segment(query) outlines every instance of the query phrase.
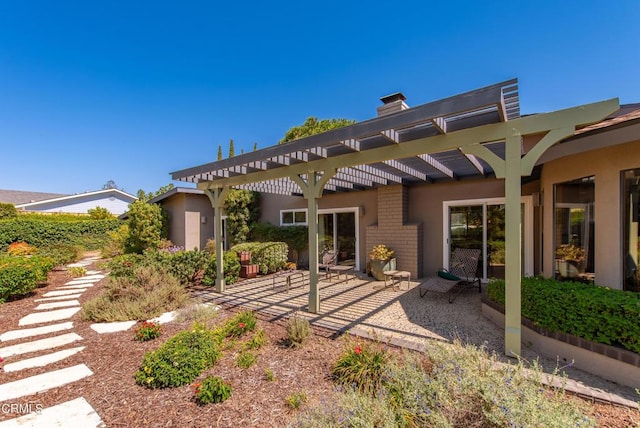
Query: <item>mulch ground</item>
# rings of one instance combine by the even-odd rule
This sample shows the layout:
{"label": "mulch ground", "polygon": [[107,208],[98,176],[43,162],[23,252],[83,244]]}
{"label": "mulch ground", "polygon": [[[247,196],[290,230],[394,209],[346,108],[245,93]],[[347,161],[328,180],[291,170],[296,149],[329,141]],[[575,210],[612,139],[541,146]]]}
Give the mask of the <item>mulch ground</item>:
{"label": "mulch ground", "polygon": [[[269,343],[260,349],[257,363],[248,369],[237,368],[234,352],[225,351],[221,360],[200,378],[209,374],[219,376],[232,385],[233,391],[231,398],[220,404],[200,406],[194,402],[192,385],[166,389],[149,389],[136,385],[133,375],[139,367],[145,352],[156,349],[163,341],[182,330],[190,327],[190,322],[164,324],[161,338],[152,341],[138,342],[133,339],[133,329],[120,333],[99,334],[90,329],[90,323],[82,321],[77,313],[73,318],[74,326],[73,331],[84,338],[80,343],[68,346],[86,346],[83,351],[56,364],[10,373],[0,372],[0,384],[61,368],[83,363],[93,371],[94,375],[68,385],[39,394],[19,399],[19,403],[34,403],[47,407],[83,396],[97,412],[108,427],[239,427],[275,427],[286,426],[294,420],[297,413],[286,405],[286,397],[298,392],[304,392],[308,398],[307,406],[321,402],[330,407],[334,388],[328,376],[331,366],[344,347],[344,338],[333,338],[333,332],[314,328],[312,337],[300,348],[290,348],[285,344],[286,334],[284,322],[273,322],[258,316],[258,326],[264,330]],[[38,289],[32,296],[0,305],[0,332],[18,329],[18,319],[34,311],[37,304],[34,299],[71,279],[66,272],[57,271],[50,274],[48,284]],[[625,427],[640,425],[640,414],[634,410],[598,403],[588,403],[591,414],[602,427]],[[96,296],[100,290],[100,282],[79,298],[82,303]],[[234,310],[222,308],[215,323],[232,315]],[[0,412],[0,420],[12,418],[20,415]],[[268,368],[276,378],[270,382],[265,374]],[[61,333],[53,333],[39,338],[54,336]],[[37,355],[24,354],[21,359]],[[21,342],[12,340],[7,345]]]}

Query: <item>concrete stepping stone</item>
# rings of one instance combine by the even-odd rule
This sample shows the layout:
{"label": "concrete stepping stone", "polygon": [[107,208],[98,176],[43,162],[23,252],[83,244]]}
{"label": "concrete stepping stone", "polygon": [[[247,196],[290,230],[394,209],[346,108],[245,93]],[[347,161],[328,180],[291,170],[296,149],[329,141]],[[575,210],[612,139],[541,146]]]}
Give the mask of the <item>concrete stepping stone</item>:
{"label": "concrete stepping stone", "polygon": [[8,331],[0,335],[0,341],[6,342],[7,341],[51,333],[65,330],[73,328],[73,322],[66,322],[57,324],[25,329],[16,330]]}
{"label": "concrete stepping stone", "polygon": [[[79,364],[77,365],[29,377],[0,385],[0,401],[6,401],[39,393],[77,381],[94,374],[85,364]],[[84,426],[82,425],[65,425],[64,426]]]}
{"label": "concrete stepping stone", "polygon": [[66,427],[81,427],[85,428],[99,427],[101,428],[106,426],[97,413],[93,408],[83,397],[82,397],[63,403],[24,415],[20,417],[0,422],[0,428],[19,428]]}
{"label": "concrete stepping stone", "polygon": [[56,288],[59,290],[76,289],[80,289],[90,287],[88,288],[93,287],[94,284],[92,283],[83,283],[83,284],[59,286],[59,287]]}
{"label": "concrete stepping stone", "polygon": [[7,364],[4,365],[3,370],[6,372],[10,372],[22,370],[30,368],[41,367],[60,361],[73,355],[83,350],[86,347],[82,346],[63,350],[44,355],[39,356]]}
{"label": "concrete stepping stone", "polygon": [[137,323],[137,321],[123,321],[121,322],[97,323],[91,324],[90,328],[100,334],[118,332],[127,330]]}
{"label": "concrete stepping stone", "polygon": [[82,308],[73,308],[68,308],[30,314],[20,319],[19,326],[29,325],[57,321],[70,318]]}
{"label": "concrete stepping stone", "polygon": [[43,303],[36,306],[35,310],[47,310],[60,308],[64,307],[75,306],[80,306],[80,302],[77,300],[63,300],[65,301],[60,301],[47,303]]}
{"label": "concrete stepping stone", "polygon": [[99,279],[93,279],[91,280],[75,280],[69,281],[62,285],[79,285],[90,284],[92,285],[100,281]]}
{"label": "concrete stepping stone", "polygon": [[89,275],[95,275],[102,274],[102,272],[100,271],[93,270],[89,270],[84,274]]}
{"label": "concrete stepping stone", "polygon": [[61,290],[57,290],[48,292],[44,294],[43,293],[43,297],[52,297],[68,295],[86,291],[86,287],[81,289]]}
{"label": "concrete stepping stone", "polygon": [[177,316],[177,311],[174,311],[170,312],[164,313],[158,317],[149,320],[147,321],[157,323],[161,324],[164,324],[173,321]]}
{"label": "concrete stepping stone", "polygon": [[79,281],[83,280],[87,281],[92,280],[100,280],[105,278],[105,275],[101,274],[95,274],[93,275],[87,275],[77,278],[76,278],[72,281]]}
{"label": "concrete stepping stone", "polygon": [[45,350],[66,345],[82,339],[82,337],[75,333],[67,333],[61,335],[8,346],[0,348],[0,357],[7,358],[16,355]]}
{"label": "concrete stepping stone", "polygon": [[[76,299],[82,296],[82,294],[70,294],[68,295],[58,296],[43,298],[38,299],[34,299],[34,302],[39,302],[56,301],[72,299]],[[76,290],[77,293],[80,290]]]}

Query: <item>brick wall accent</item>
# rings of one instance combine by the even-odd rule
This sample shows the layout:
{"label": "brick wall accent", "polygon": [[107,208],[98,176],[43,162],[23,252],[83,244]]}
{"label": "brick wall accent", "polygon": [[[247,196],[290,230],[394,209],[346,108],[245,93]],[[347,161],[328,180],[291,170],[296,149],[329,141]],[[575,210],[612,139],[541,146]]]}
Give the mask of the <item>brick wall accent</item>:
{"label": "brick wall accent", "polygon": [[422,276],[423,266],[422,248],[423,236],[423,228],[422,223],[407,223],[409,198],[407,187],[400,185],[382,186],[377,189],[378,205],[378,224],[366,227],[366,247],[369,252],[374,245],[382,243],[395,250],[397,262],[397,269],[411,272],[412,278],[418,278]]}

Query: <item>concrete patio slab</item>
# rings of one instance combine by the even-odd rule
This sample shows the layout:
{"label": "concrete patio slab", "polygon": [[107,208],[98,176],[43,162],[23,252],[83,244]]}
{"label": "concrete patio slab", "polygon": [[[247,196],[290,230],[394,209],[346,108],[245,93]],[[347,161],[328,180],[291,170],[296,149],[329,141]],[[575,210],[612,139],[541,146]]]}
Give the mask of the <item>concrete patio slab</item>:
{"label": "concrete patio slab", "polygon": [[51,291],[44,294],[43,293],[43,297],[54,297],[67,295],[74,294],[79,292],[83,292],[87,290],[87,288],[82,288],[80,289],[61,290]]}
{"label": "concrete patio slab", "polygon": [[[76,299],[82,296],[82,294],[70,294],[68,295],[58,296],[43,298],[38,299],[34,299],[34,302],[38,302],[57,301],[71,299]],[[80,290],[76,290],[76,292],[78,291]]]}
{"label": "concrete patio slab", "polygon": [[67,333],[61,335],[8,346],[0,348],[0,357],[7,358],[16,355],[45,350],[66,345],[82,339],[82,337],[75,333]]}
{"label": "concrete patio slab", "polygon": [[84,363],[73,366],[29,377],[0,385],[0,401],[6,402],[6,401],[43,392],[58,387],[77,381],[94,374]]}
{"label": "concrete patio slab", "polygon": [[43,303],[36,306],[35,310],[47,310],[60,308],[74,306],[80,306],[80,304],[78,300],[63,300],[65,301],[60,301],[47,303]]}
{"label": "concrete patio slab", "polygon": [[60,361],[81,351],[86,347],[82,346],[63,350],[19,361],[13,363],[5,364],[3,368],[4,372],[10,372],[22,370],[30,368],[41,367]]}
{"label": "concrete patio slab", "polygon": [[90,328],[100,334],[118,332],[127,330],[137,323],[137,321],[123,321],[121,322],[97,323],[91,324]]}
{"label": "concrete patio slab", "polygon": [[73,322],[65,322],[57,324],[25,329],[16,330],[8,331],[0,335],[0,342],[4,342],[12,340],[35,336],[45,334],[71,329],[73,326]]}
{"label": "concrete patio slab", "polygon": [[99,427],[105,427],[105,425],[99,416],[93,408],[82,396],[78,398],[58,405],[43,409],[39,412],[29,414],[16,418],[0,422],[0,428],[31,428],[54,427],[80,427],[84,428]]}
{"label": "concrete patio slab", "polygon": [[19,326],[29,325],[42,323],[49,322],[57,321],[70,318],[80,310],[80,308],[68,308],[64,309],[60,309],[46,312],[42,312],[30,314],[20,319]]}

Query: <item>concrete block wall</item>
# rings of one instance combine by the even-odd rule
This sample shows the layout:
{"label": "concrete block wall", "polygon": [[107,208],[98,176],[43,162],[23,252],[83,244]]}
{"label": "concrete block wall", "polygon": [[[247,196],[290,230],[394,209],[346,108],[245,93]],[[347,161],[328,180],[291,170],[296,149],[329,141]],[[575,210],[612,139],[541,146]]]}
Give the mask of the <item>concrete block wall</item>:
{"label": "concrete block wall", "polygon": [[377,188],[378,196],[378,221],[377,225],[368,226],[366,230],[366,246],[368,253],[374,245],[382,243],[393,249],[397,260],[397,269],[409,271],[414,279],[422,276],[423,264],[422,250],[423,234],[423,227],[421,223],[407,223],[409,198],[407,188],[401,185],[385,186]]}

